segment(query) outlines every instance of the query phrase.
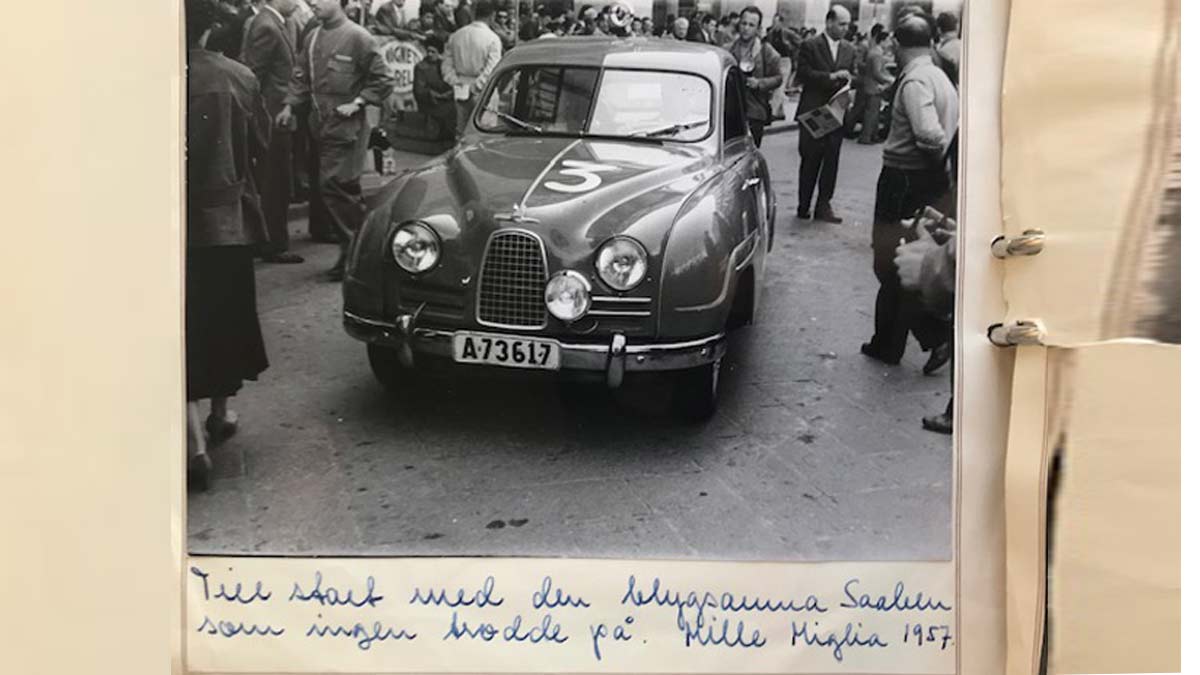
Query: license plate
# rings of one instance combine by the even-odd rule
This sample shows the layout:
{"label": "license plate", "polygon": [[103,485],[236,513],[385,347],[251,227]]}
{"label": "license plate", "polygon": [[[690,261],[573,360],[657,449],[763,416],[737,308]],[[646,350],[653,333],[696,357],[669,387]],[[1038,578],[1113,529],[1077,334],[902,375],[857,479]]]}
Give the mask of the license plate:
{"label": "license plate", "polygon": [[560,345],[557,341],[541,339],[513,337],[478,333],[456,332],[453,339],[453,357],[456,362],[495,365],[504,367],[555,370],[560,369]]}

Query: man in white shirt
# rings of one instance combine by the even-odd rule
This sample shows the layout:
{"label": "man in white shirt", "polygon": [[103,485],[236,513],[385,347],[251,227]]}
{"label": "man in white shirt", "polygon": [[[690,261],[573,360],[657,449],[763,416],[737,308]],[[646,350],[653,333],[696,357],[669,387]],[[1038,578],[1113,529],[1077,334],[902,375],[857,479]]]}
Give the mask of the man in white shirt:
{"label": "man in white shirt", "polygon": [[502,47],[500,37],[489,27],[489,21],[494,17],[495,9],[492,0],[479,0],[474,7],[474,21],[454,32],[450,37],[441,66],[443,77],[453,88],[457,115],[457,132],[460,137],[465,130],[478,98],[501,57]]}

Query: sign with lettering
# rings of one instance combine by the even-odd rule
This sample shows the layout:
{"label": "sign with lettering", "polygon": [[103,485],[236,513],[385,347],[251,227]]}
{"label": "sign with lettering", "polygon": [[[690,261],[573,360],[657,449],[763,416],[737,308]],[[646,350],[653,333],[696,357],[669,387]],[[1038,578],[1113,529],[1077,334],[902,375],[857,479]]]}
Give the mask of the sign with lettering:
{"label": "sign with lettering", "polygon": [[864,673],[953,674],[957,636],[954,572],[952,563],[824,563],[804,564],[502,559],[293,559],[197,557],[189,560],[186,575],[188,668],[213,673],[286,672],[457,672],[643,672]]}
{"label": "sign with lettering", "polygon": [[402,41],[392,37],[376,37],[378,50],[394,79],[394,88],[392,96],[398,104],[395,109],[407,109],[411,107],[402,103],[413,98],[414,73],[416,64],[424,59],[425,55],[424,47],[416,42]]}

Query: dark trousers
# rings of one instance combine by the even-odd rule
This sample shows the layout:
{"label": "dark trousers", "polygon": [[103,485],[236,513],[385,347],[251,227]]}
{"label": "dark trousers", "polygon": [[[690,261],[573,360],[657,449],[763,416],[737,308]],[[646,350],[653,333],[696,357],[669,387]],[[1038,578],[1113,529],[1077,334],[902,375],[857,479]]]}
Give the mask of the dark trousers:
{"label": "dark trousers", "polygon": [[799,172],[799,193],[798,210],[807,212],[811,206],[814,190],[820,185],[816,206],[817,213],[829,209],[836,185],[840,152],[844,134],[842,130],[836,130],[819,139],[814,138],[801,126],[799,133],[799,153],[801,158]]}
{"label": "dark trousers", "polygon": [[852,105],[845,115],[843,123],[843,130],[848,137],[852,136],[855,126],[862,120],[865,108],[866,98],[860,85],[856,84],[854,100]]}
{"label": "dark trousers", "polygon": [[859,94],[863,100],[862,109],[862,129],[859,138],[859,143],[872,143],[877,141],[876,135],[878,131],[883,97],[877,94]]}
{"label": "dark trousers", "polygon": [[296,175],[303,177],[303,194],[307,199],[309,207],[308,222],[308,230],[311,238],[318,241],[332,242],[337,240],[330,223],[331,217],[320,192],[321,163],[320,148],[306,112],[300,116],[296,136],[303,139],[296,144],[294,156],[303,163],[297,165]]}
{"label": "dark trousers", "polygon": [[286,130],[279,129],[273,131],[268,149],[261,193],[263,211],[269,240],[262,245],[260,250],[263,255],[272,255],[286,252],[289,247],[288,213],[292,192],[292,134]]}
{"label": "dark trousers", "polygon": [[364,169],[369,133],[364,119],[359,121],[357,136],[347,137],[327,135],[320,138],[319,145],[320,178],[317,184],[318,200],[328,217],[329,227],[340,246],[340,255],[334,269],[344,268],[350,243],[363,222],[366,212],[360,181]]}
{"label": "dark trousers", "polygon": [[749,120],[749,127],[756,147],[760,147],[765,127],[765,122],[760,120]]}
{"label": "dark trousers", "polygon": [[306,167],[308,176],[309,226],[309,234],[313,239],[321,241],[336,241],[336,236],[331,223],[332,217],[321,194],[321,154],[315,138],[309,132],[308,139],[308,166]]}
{"label": "dark trousers", "polygon": [[305,121],[301,119],[299,127],[291,133],[293,146],[292,159],[293,198],[298,201],[302,198],[306,198],[309,193],[310,179],[310,134]]}
{"label": "dark trousers", "polygon": [[899,221],[912,217],[920,208],[937,203],[945,197],[949,187],[947,173],[941,169],[909,171],[884,166],[877,183],[874,224],[872,232],[873,269],[880,286],[875,303],[874,332],[870,345],[875,352],[884,361],[898,362],[904,354],[910,332],[916,337],[923,350],[928,350],[946,342],[950,337],[951,324],[943,318],[931,314],[925,307],[918,291],[905,290],[901,285],[894,259],[901,240],[913,240],[916,232],[901,225]]}
{"label": "dark trousers", "polygon": [[349,246],[365,217],[366,210],[360,182],[357,178],[353,180],[344,180],[334,175],[323,177],[320,184],[320,198],[330,216],[329,223],[340,247],[339,259],[333,268],[342,268],[345,264]]}

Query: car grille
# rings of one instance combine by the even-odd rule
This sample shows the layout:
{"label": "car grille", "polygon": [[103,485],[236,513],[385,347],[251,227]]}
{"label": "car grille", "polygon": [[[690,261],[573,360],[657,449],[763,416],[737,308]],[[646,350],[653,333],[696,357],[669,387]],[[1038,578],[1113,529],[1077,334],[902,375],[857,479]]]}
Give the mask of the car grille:
{"label": "car grille", "polygon": [[544,289],[546,281],[546,266],[541,242],[535,235],[516,231],[501,231],[493,236],[488,243],[480,275],[477,317],[481,324],[512,328],[540,328],[546,325],[546,311],[544,301]]}

